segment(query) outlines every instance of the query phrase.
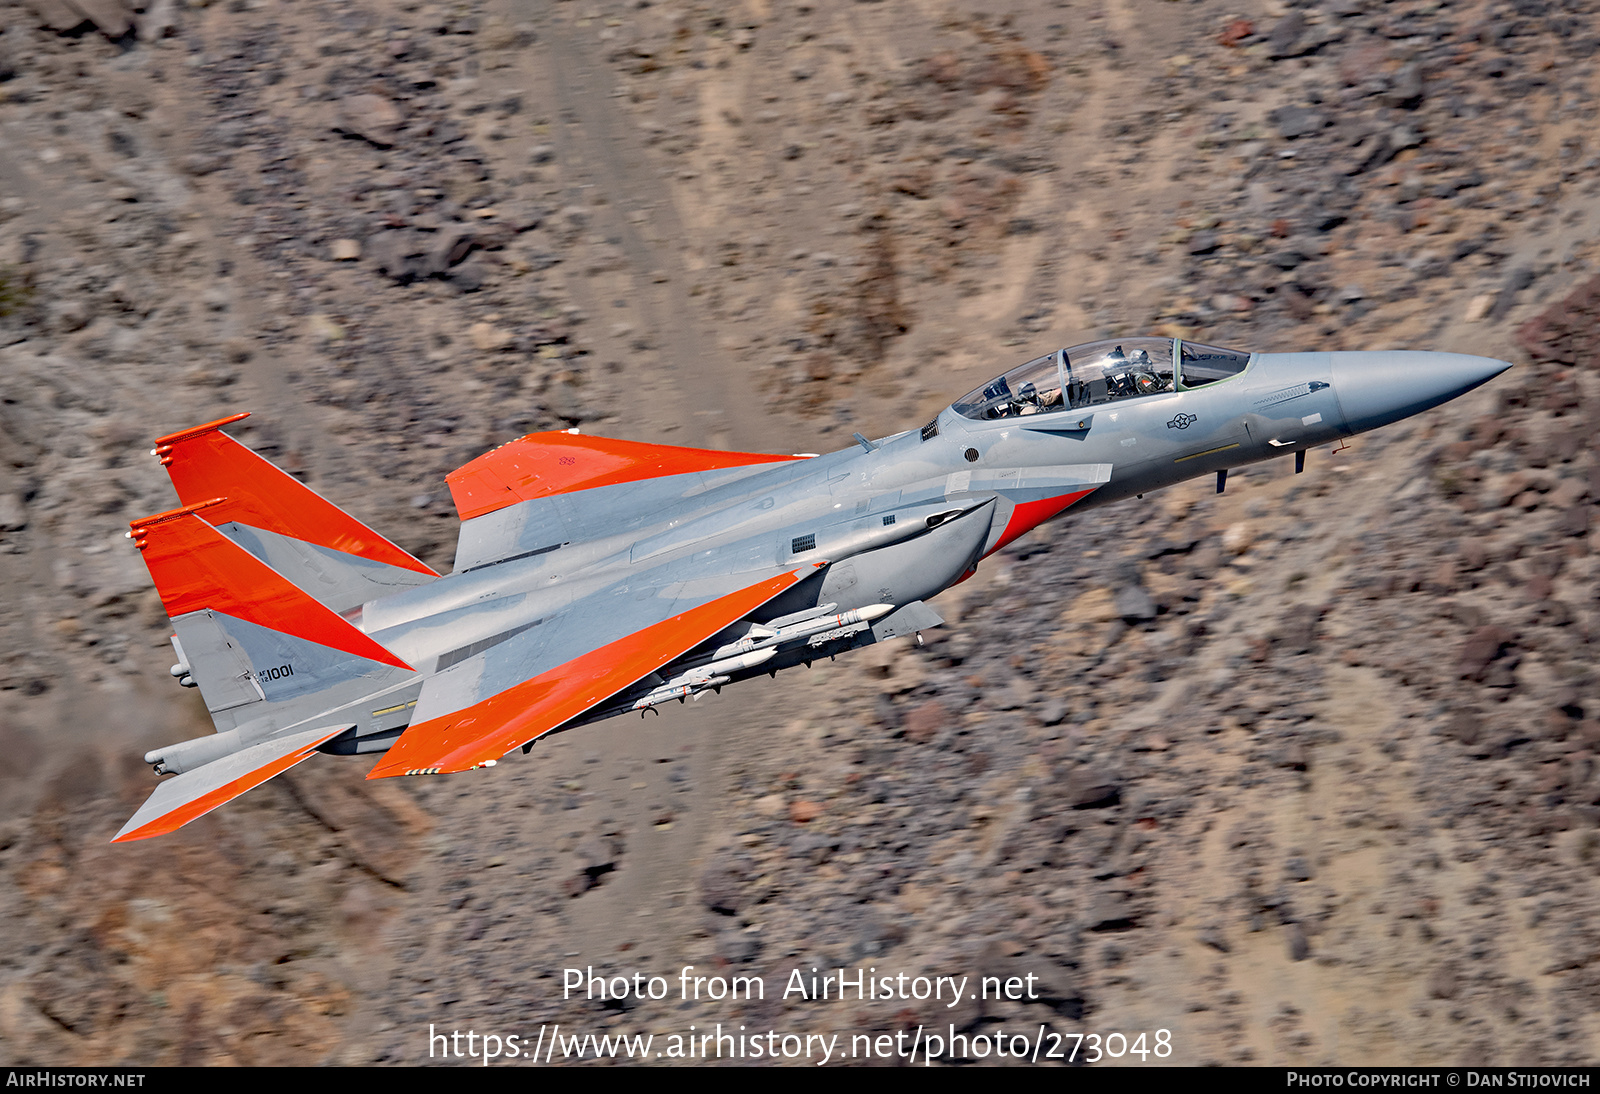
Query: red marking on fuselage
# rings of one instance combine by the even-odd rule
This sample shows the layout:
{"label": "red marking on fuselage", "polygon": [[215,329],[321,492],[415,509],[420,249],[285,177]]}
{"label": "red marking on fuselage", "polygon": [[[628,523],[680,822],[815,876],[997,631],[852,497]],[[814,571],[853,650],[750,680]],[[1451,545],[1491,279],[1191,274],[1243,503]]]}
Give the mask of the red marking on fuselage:
{"label": "red marking on fuselage", "polygon": [[1011,518],[997,543],[985,556],[999,550],[1043,522],[1057,515],[1098,488],[1098,486],[1056,497],[1041,499],[1033,502],[1015,503]]}

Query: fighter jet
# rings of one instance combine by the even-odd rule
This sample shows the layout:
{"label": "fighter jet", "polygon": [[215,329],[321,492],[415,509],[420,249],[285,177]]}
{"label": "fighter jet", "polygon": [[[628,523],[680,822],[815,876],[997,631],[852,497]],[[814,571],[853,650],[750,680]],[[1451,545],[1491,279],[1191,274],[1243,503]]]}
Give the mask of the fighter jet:
{"label": "fighter jet", "polygon": [[924,426],[822,455],[777,455],[670,447],[563,432],[536,433],[506,443],[446,476],[462,524],[452,572],[442,576],[221,431],[244,414],[161,437],[155,447],[182,505],[130,526],[173,625],[178,683],[199,689],[217,732],[146,753],[163,782],[115,838],[120,842],[165,834],[317,753],[379,757],[368,778],[449,773],[489,766],[555,732],[660,705],[940,625],[929,599],[973,574],[983,559],[1048,519],[1213,473],[1220,492],[1230,468],[1293,453],[1298,474],[1309,449],[1407,418],[1472,390],[1511,366],[1486,357],[1424,352],[1253,353],[1166,338],[1133,337],[1064,348],[1016,367],[950,405]]}

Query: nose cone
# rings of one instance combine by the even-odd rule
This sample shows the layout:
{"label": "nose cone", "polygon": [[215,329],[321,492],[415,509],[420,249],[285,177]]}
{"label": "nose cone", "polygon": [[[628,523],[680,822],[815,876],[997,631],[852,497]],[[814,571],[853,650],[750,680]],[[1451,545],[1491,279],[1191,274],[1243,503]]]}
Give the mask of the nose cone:
{"label": "nose cone", "polygon": [[1407,351],[1340,352],[1330,353],[1333,385],[1350,432],[1362,432],[1398,421],[1444,403],[1474,389],[1511,367],[1510,363],[1495,359],[1461,354]]}

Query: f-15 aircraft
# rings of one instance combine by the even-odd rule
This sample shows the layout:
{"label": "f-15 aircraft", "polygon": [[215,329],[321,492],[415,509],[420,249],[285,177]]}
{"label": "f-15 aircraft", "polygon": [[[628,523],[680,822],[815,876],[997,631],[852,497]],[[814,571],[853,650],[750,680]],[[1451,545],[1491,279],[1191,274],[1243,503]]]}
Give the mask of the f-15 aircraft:
{"label": "f-15 aircraft", "polygon": [[173,623],[177,682],[199,689],[217,732],[153,750],[144,757],[165,779],[115,838],[122,842],[165,834],[317,753],[378,756],[368,778],[460,772],[489,765],[546,735],[934,627],[943,621],[927,600],[974,573],[983,559],[1049,518],[1213,473],[1221,491],[1229,468],[1293,453],[1299,473],[1308,449],[1406,418],[1463,394],[1511,367],[1504,361],[1457,354],[1416,352],[1251,353],[1167,338],[1137,337],[1078,345],[1028,361],[957,401],[920,428],[813,457],[667,447],[563,432],[529,434],[481,456],[446,476],[462,525],[452,573],[442,576],[221,431],[244,414],[161,437],[154,451],[169,473],[182,507],[133,522],[130,529]]}

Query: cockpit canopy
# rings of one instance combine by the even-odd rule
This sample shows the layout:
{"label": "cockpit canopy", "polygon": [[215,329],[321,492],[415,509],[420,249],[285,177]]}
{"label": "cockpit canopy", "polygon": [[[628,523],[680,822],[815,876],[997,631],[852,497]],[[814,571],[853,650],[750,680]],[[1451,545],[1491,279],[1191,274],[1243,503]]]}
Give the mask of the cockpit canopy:
{"label": "cockpit canopy", "polygon": [[1063,349],[1015,368],[953,404],[956,411],[967,418],[990,420],[1093,406],[1131,397],[1191,389],[1235,376],[1248,365],[1251,353],[1166,338],[1140,337],[1099,341]]}

